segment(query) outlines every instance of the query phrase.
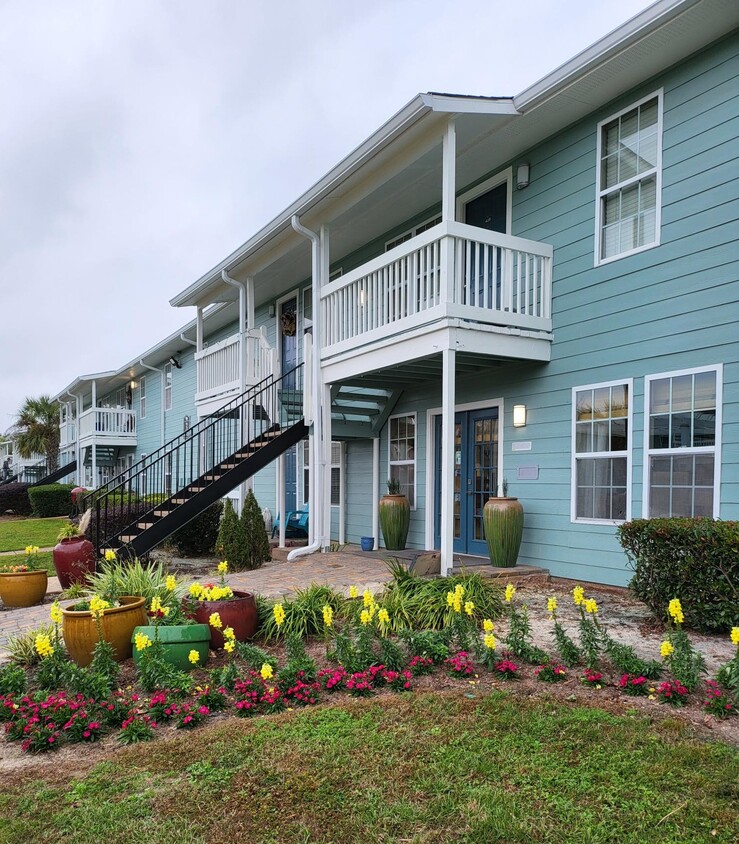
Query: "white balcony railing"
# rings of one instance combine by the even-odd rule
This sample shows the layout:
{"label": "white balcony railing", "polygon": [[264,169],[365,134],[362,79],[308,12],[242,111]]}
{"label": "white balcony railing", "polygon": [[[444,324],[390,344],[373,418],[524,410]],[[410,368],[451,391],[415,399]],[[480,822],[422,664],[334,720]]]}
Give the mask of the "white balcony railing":
{"label": "white balcony railing", "polygon": [[448,317],[495,325],[551,332],[551,270],[553,251],[552,246],[454,222],[444,222],[415,237],[325,286],[322,290],[323,358]]}
{"label": "white balcony railing", "polygon": [[[241,389],[240,366],[240,348],[239,335],[235,334],[201,351],[196,353],[197,381],[196,401],[206,401],[223,395],[238,394]],[[268,344],[265,328],[247,330],[245,338],[246,346],[246,371],[245,386],[252,386],[275,372],[276,360],[276,350]]]}
{"label": "white balcony railing", "polygon": [[129,440],[135,445],[136,439],[136,416],[134,411],[120,408],[91,408],[80,415],[78,420],[79,436],[80,440],[91,438]]}
{"label": "white balcony railing", "polygon": [[76,421],[71,420],[60,423],[60,448],[76,443]]}

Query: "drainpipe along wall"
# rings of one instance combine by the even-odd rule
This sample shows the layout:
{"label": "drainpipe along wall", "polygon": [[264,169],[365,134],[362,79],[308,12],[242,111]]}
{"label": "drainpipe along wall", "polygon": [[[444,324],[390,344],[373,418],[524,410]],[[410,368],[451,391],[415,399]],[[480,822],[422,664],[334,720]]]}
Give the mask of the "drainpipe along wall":
{"label": "drainpipe along wall", "polygon": [[165,445],[165,437],[166,433],[165,428],[165,383],[164,370],[144,363],[143,359],[140,359],[139,364],[146,369],[160,374],[161,389],[160,406],[160,417],[161,439],[160,446]]}
{"label": "drainpipe along wall", "polygon": [[311,400],[313,415],[311,430],[309,480],[310,509],[311,511],[310,522],[314,527],[313,540],[307,546],[293,550],[288,554],[287,561],[293,561],[299,557],[327,547],[327,541],[323,534],[324,488],[323,479],[325,471],[325,451],[323,439],[323,415],[321,383],[320,344],[320,290],[321,286],[320,267],[320,236],[302,225],[295,214],[291,221],[293,229],[311,242],[312,264],[312,282],[313,352],[312,357]]}

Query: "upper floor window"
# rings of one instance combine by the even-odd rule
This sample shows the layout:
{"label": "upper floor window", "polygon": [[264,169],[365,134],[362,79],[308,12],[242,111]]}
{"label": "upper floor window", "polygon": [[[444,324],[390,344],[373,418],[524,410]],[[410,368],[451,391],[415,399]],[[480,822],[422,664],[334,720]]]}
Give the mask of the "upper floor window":
{"label": "upper floor window", "polygon": [[572,521],[623,521],[630,517],[631,429],[632,381],[612,382],[573,389],[573,448]]}
{"label": "upper floor window", "polygon": [[601,263],[658,245],[660,237],[662,98],[660,91],[600,123],[598,127],[598,161],[596,227],[596,263]]}
{"label": "upper floor window", "polygon": [[442,220],[440,215],[428,220],[392,239],[386,242],[385,247],[386,252],[439,224]]}
{"label": "upper floor window", "polygon": [[645,497],[645,516],[654,518],[680,516],[717,518],[719,513],[719,469],[721,386],[721,367],[711,367],[652,376],[646,379],[645,406],[648,410],[648,422],[646,426]]}
{"label": "upper floor window", "polygon": [[164,377],[165,381],[164,392],[164,407],[165,411],[171,410],[172,404],[172,390],[173,368],[171,363],[167,363],[164,368]]}
{"label": "upper floor window", "polygon": [[139,383],[139,402],[140,400],[139,418],[141,419],[145,418],[146,414],[146,376],[141,376]]}

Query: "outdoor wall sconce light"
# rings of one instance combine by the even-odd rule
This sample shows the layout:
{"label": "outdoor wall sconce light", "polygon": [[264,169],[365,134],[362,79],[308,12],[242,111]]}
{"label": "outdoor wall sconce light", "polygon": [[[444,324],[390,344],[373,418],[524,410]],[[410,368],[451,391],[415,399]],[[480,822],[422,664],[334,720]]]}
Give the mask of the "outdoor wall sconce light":
{"label": "outdoor wall sconce light", "polygon": [[517,189],[524,189],[529,185],[530,177],[530,165],[527,163],[523,163],[518,165],[516,173],[516,185]]}
{"label": "outdoor wall sconce light", "polygon": [[136,389],[136,385],[137,387],[135,380],[131,380],[129,386],[131,390],[132,390]]}
{"label": "outdoor wall sconce light", "polygon": [[527,409],[525,405],[513,405],[513,427],[524,427],[527,423]]}
{"label": "outdoor wall sconce light", "polygon": [[274,318],[276,313],[276,308],[274,304],[270,304],[268,307],[268,314],[270,318]]}
{"label": "outdoor wall sconce light", "polygon": [[174,355],[169,358],[168,362],[177,369],[181,369],[182,367],[181,363],[177,360],[175,356]]}

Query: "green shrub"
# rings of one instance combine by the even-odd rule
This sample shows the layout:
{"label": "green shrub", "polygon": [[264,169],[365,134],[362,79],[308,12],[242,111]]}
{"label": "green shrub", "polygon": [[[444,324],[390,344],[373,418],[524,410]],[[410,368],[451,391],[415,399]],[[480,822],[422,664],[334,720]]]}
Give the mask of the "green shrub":
{"label": "green shrub", "polygon": [[216,551],[220,558],[227,561],[232,572],[243,569],[242,559],[244,552],[244,540],[242,527],[239,518],[234,509],[231,499],[226,497],[225,501],[223,517],[220,524],[216,544]]}
{"label": "green shrub", "polygon": [[658,618],[663,619],[670,600],[679,597],[684,611],[686,626],[708,633],[725,632],[739,623],[739,522],[704,519],[674,518],[668,519],[633,520],[618,527],[619,539],[635,572],[630,585],[636,596],[646,604]]}
{"label": "green shrub", "polygon": [[24,483],[18,483],[14,482],[0,486],[0,515],[10,511],[17,515],[27,516],[31,514],[31,503],[28,495],[29,485]]}
{"label": "green shrub", "polygon": [[[304,638],[310,635],[324,634],[325,628],[322,608],[327,605],[331,607],[336,618],[344,617],[348,610],[347,603],[342,595],[328,586],[312,584],[307,588],[298,591],[291,597],[278,602],[270,602],[260,598],[257,602],[259,621],[258,635],[267,642],[284,636],[289,638],[296,637]],[[282,603],[285,613],[285,620],[280,628],[276,624],[273,611],[274,603]]]}
{"label": "green shrub", "polygon": [[251,570],[258,568],[265,562],[271,561],[271,553],[269,540],[261,510],[253,491],[249,489],[244,505],[241,517],[241,527],[245,544],[244,555],[245,568]]}
{"label": "green shrub", "polygon": [[171,541],[175,548],[178,555],[182,557],[207,555],[215,552],[216,545],[223,508],[222,501],[217,501],[187,524],[182,527],[172,535]]}
{"label": "green shrub", "polygon": [[71,492],[75,485],[67,484],[51,484],[31,487],[27,491],[31,504],[33,516],[41,518],[69,515],[73,508]]}

